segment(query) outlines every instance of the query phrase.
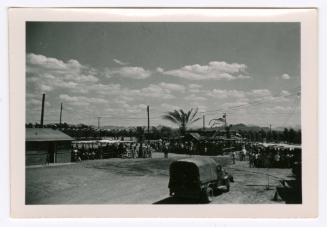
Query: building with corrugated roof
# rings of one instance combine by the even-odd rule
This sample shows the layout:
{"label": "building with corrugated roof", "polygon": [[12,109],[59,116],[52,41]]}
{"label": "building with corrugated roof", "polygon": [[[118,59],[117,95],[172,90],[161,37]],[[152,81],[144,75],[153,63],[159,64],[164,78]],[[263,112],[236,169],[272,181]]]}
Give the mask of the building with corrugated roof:
{"label": "building with corrugated roof", "polygon": [[25,160],[26,165],[37,165],[53,163],[64,163],[71,162],[71,146],[73,138],[58,130],[47,128],[26,128],[25,145]]}

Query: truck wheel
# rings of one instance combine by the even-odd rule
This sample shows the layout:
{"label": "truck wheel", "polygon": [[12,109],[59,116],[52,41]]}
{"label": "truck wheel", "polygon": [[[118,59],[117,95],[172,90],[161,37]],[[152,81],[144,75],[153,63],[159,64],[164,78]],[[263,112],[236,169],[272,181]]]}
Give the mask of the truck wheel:
{"label": "truck wheel", "polygon": [[228,178],[226,181],[226,192],[229,192],[230,190],[230,182]]}
{"label": "truck wheel", "polygon": [[213,199],[213,191],[211,187],[209,187],[205,189],[202,194],[202,201],[206,203],[210,203]]}

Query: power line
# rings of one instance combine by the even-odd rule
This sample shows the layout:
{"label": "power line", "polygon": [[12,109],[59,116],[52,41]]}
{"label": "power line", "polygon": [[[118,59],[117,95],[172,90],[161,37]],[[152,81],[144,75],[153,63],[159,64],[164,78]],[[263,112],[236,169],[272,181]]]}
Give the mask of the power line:
{"label": "power line", "polygon": [[[210,110],[206,111],[206,113],[217,112],[222,112],[228,110],[232,110],[237,109],[242,107],[256,105],[266,103],[270,101],[274,101],[272,99],[270,100],[264,100],[264,98],[268,97],[272,97],[272,96],[268,95],[270,96],[266,96],[262,97],[262,99],[238,105],[230,107],[222,108],[214,110]],[[299,94],[295,93],[297,94],[293,94],[278,96],[273,96],[274,97],[272,98],[290,97]]]}
{"label": "power line", "polygon": [[286,118],[282,125],[285,125],[292,117],[295,113],[296,111],[297,103],[295,103],[293,107],[293,109],[289,116]]}
{"label": "power line", "polygon": [[[202,111],[201,113],[208,115],[212,115],[209,113],[213,113],[215,114],[218,112],[222,112],[228,110],[233,110],[254,105],[257,105],[267,103],[271,101],[274,99],[268,100],[263,99],[267,97],[271,97],[270,95],[268,96],[261,97],[261,99],[260,100],[256,100],[251,102],[239,105],[229,107],[225,108],[215,109],[217,110]],[[145,117],[117,117],[107,116],[103,116],[104,118],[121,119],[148,119]],[[297,93],[293,94],[277,96],[273,96],[272,98],[279,98],[283,97],[284,98],[294,96],[299,94]],[[152,119],[158,119],[162,117],[163,116],[154,116],[156,117],[152,117]],[[285,114],[287,114],[286,112]]]}
{"label": "power line", "polygon": [[[233,112],[228,112],[228,110],[236,110],[249,107],[250,106],[263,104],[268,103],[272,101],[277,98],[285,97],[290,97],[295,95],[299,95],[298,93],[298,89],[300,89],[300,85],[299,87],[292,88],[291,91],[296,91],[296,93],[294,94],[283,95],[277,96],[273,96],[269,95],[263,96],[258,100],[254,100],[254,101],[238,105],[212,110],[203,111],[200,113],[202,113],[209,116],[212,115],[216,115],[218,111],[219,112],[224,112],[229,113],[229,114]],[[146,117],[126,117],[118,116],[120,117],[114,116],[108,116],[102,115],[104,116],[98,116],[102,118],[107,118],[119,120],[144,120],[148,118]],[[72,118],[76,121],[77,120],[86,120],[93,119],[96,117],[88,115],[90,116],[86,116],[81,118]],[[159,115],[151,117],[152,120],[162,119],[162,114]],[[77,111],[71,110],[64,108],[62,109],[64,110],[73,113],[77,113]],[[286,114],[290,114],[288,113],[263,113],[266,114],[281,114],[279,115]],[[52,121],[57,121],[55,120],[46,120],[47,122]],[[268,97],[272,97],[271,98],[270,100],[265,99]]]}

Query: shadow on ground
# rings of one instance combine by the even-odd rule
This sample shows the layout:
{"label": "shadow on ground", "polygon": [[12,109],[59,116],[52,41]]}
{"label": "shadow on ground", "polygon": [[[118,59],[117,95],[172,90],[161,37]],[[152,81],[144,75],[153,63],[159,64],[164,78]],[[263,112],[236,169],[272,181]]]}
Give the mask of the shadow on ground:
{"label": "shadow on ground", "polygon": [[[197,198],[188,198],[176,197],[170,196],[172,197],[168,197],[153,203],[154,204],[206,204],[206,202],[204,202]],[[215,191],[214,194],[214,198],[216,198],[224,192],[220,191]]]}
{"label": "shadow on ground", "polygon": [[197,199],[190,199],[182,198],[172,197],[169,197],[165,198],[161,200],[154,203],[152,204],[204,204],[201,202]]}

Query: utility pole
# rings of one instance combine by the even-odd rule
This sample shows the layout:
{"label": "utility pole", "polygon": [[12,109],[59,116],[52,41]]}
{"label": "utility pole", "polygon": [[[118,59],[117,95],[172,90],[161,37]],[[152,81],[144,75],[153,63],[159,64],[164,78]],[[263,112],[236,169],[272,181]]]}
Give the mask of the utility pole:
{"label": "utility pole", "polygon": [[61,102],[60,113],[60,120],[59,125],[61,128],[62,120],[62,112],[63,106]]}
{"label": "utility pole", "polygon": [[223,115],[225,126],[226,129],[227,127],[227,114],[225,112]]}
{"label": "utility pole", "polygon": [[100,123],[101,117],[97,117],[98,125],[98,129],[100,129]]}
{"label": "utility pole", "polygon": [[205,129],[205,113],[203,113],[203,129]]}
{"label": "utility pole", "polygon": [[273,125],[270,124],[269,138],[269,142],[273,141],[272,140],[272,131],[271,126]]}
{"label": "utility pole", "polygon": [[147,105],[147,132],[149,137],[150,129],[150,120],[149,109],[149,105]]}
{"label": "utility pole", "polygon": [[42,102],[41,117],[41,122],[40,120],[41,127],[43,127],[44,119],[44,105],[45,99],[45,95],[43,92],[42,98]]}
{"label": "utility pole", "polygon": [[230,138],[230,127],[228,127],[227,122],[227,114],[225,113],[224,112],[223,116],[225,127],[226,134],[226,138]]}
{"label": "utility pole", "polygon": [[99,136],[99,140],[101,137],[100,123],[101,117],[97,117],[98,124]]}

